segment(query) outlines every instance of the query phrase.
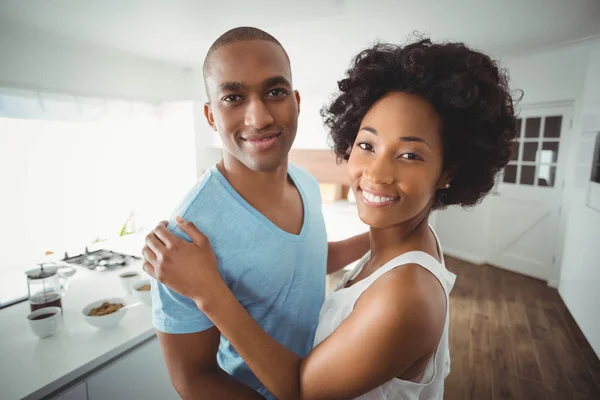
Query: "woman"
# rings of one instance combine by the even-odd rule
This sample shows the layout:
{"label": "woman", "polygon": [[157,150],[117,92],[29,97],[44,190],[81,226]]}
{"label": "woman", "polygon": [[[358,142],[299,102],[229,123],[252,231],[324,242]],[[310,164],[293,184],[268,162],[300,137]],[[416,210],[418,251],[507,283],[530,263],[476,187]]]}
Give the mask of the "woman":
{"label": "woman", "polygon": [[[445,269],[441,245],[427,222],[431,211],[451,205],[476,205],[494,185],[496,174],[508,163],[512,141],[516,135],[513,102],[505,75],[490,58],[459,43],[434,44],[426,39],[404,46],[380,44],[360,53],[339,86],[340,93],[322,113],[338,157],[348,162],[348,171],[361,220],[370,226],[371,248],[353,271],[347,274],[324,302],[316,332],[313,351],[304,359],[279,344],[262,330],[237,301],[219,275],[215,259],[198,269],[183,269],[157,274],[162,282],[194,300],[241,355],[255,374],[273,395],[280,399],[443,399],[443,381],[449,372],[448,332],[449,316],[448,298],[455,276]],[[179,220],[180,226],[194,241],[203,242],[202,236],[191,224]]]}

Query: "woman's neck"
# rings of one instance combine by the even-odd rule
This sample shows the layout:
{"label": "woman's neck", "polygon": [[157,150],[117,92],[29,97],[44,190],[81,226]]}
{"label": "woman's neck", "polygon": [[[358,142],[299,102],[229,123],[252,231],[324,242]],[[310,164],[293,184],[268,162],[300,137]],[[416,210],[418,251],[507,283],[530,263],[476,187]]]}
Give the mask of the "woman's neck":
{"label": "woman's neck", "polygon": [[429,235],[431,235],[428,222],[430,211],[427,212],[412,219],[385,229],[371,228],[370,233],[370,246],[371,256],[370,258],[373,263],[378,264],[386,262],[402,253],[414,250],[418,250],[424,244],[428,242]]}

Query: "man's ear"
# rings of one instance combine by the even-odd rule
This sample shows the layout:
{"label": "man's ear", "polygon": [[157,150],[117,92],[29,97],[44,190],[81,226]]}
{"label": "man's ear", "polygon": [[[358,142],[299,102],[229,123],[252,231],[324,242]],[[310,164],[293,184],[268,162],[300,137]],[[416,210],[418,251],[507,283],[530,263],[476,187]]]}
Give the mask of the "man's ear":
{"label": "man's ear", "polygon": [[204,114],[209,125],[213,130],[213,131],[217,131],[217,128],[215,124],[214,117],[211,107],[210,103],[208,102],[204,104]]}
{"label": "man's ear", "polygon": [[301,97],[298,91],[296,90],[294,90],[294,93],[297,104],[298,110],[298,114],[300,114]]}

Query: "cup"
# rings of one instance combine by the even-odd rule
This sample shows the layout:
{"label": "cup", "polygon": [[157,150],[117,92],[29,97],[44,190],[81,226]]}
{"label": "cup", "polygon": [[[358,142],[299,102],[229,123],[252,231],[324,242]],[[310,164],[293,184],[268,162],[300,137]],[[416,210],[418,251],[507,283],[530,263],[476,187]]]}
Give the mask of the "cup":
{"label": "cup", "polygon": [[31,312],[27,317],[29,325],[33,333],[40,338],[45,338],[53,335],[57,330],[60,322],[61,308],[57,307],[44,307]]}
{"label": "cup", "polygon": [[126,293],[130,294],[133,293],[132,289],[133,285],[141,280],[141,277],[139,273],[130,271],[131,272],[126,272],[122,273],[119,275],[122,286],[126,292]]}

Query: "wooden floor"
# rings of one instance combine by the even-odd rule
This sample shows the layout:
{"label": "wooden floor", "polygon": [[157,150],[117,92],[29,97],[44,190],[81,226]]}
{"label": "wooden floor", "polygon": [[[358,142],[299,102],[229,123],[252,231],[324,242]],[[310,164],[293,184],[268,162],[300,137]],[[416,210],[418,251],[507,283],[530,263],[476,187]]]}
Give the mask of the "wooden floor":
{"label": "wooden floor", "polygon": [[477,266],[447,257],[447,268],[457,275],[456,283],[451,295],[450,351],[451,357],[451,373],[446,380],[444,398],[449,400],[478,399],[567,400],[600,399],[600,362],[556,291],[540,281],[490,266]]}

